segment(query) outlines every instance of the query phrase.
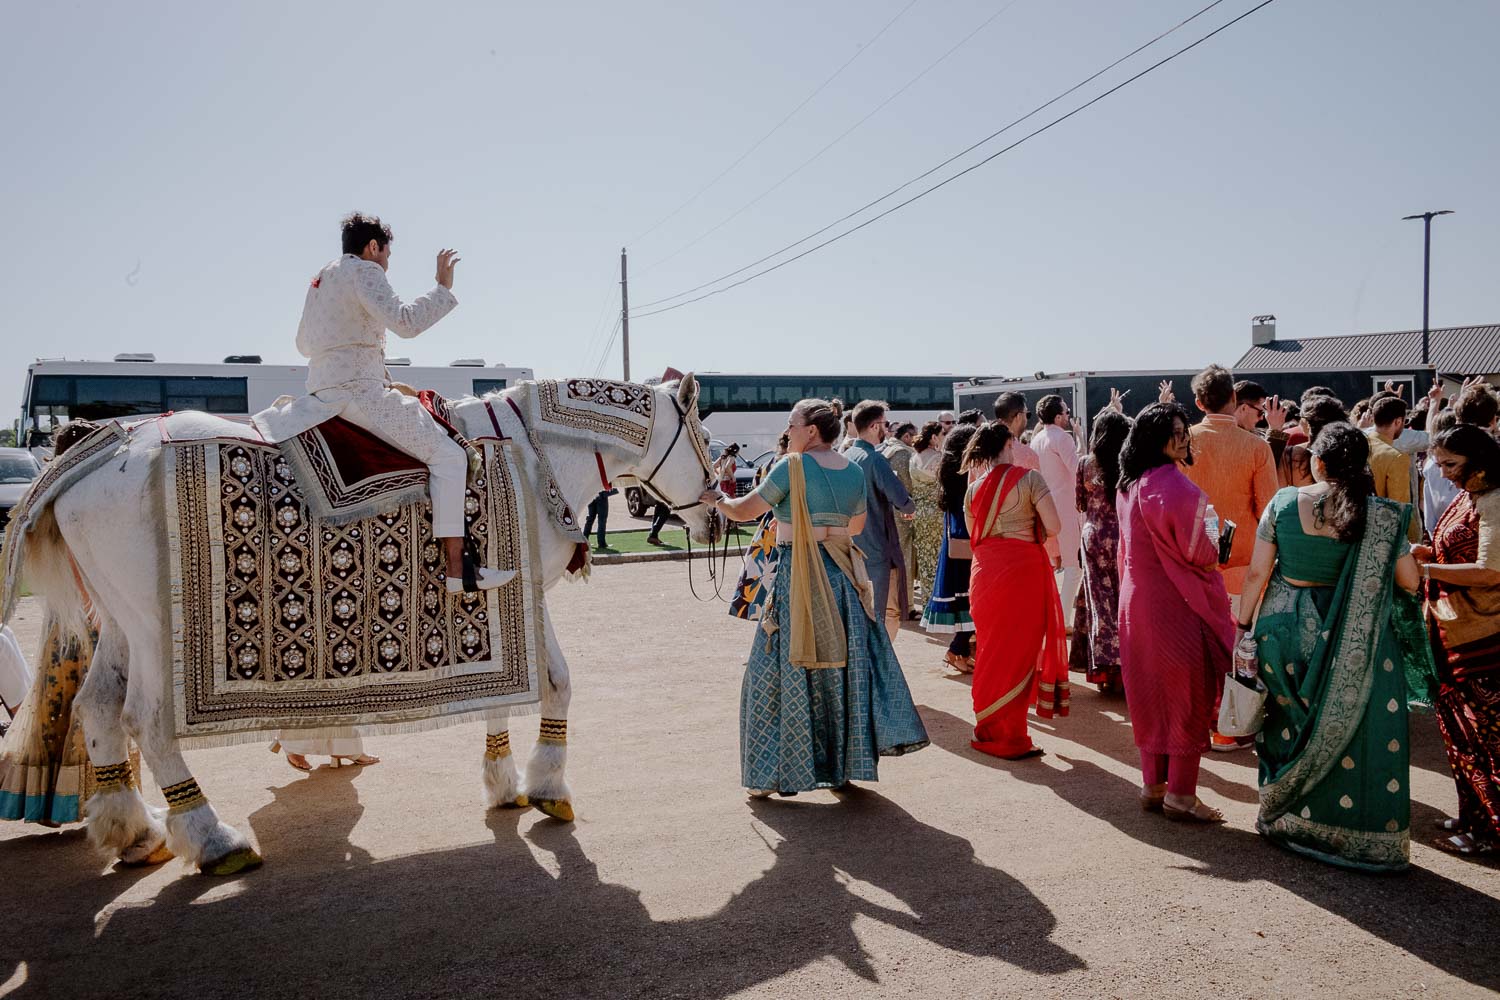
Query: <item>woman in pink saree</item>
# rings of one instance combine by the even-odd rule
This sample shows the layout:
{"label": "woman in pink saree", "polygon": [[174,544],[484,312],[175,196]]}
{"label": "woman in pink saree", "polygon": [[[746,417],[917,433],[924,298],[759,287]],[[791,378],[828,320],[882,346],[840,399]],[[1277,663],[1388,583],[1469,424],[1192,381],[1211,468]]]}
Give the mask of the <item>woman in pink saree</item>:
{"label": "woman in pink saree", "polygon": [[1195,793],[1201,755],[1207,749],[1218,691],[1231,664],[1234,628],[1224,583],[1217,569],[1218,550],[1205,529],[1206,496],[1179,469],[1178,462],[1192,462],[1186,412],[1174,404],[1155,404],[1142,411],[1122,451],[1119,501],[1121,587],[1119,628],[1122,676],[1143,771],[1142,807],[1185,822],[1222,823],[1222,814],[1200,802]]}

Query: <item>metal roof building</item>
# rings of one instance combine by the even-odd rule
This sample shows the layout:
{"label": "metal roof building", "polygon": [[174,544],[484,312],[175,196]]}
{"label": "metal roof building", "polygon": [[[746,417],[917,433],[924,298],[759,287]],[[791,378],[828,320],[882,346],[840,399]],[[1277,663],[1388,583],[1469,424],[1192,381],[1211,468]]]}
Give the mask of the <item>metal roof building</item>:
{"label": "metal roof building", "polygon": [[[1421,370],[1421,330],[1285,339],[1275,338],[1274,318],[1266,317],[1270,322],[1256,327],[1253,346],[1233,367],[1236,371],[1271,372],[1325,372],[1355,369],[1388,369],[1394,372]],[[1449,376],[1500,375],[1500,324],[1431,329],[1429,358],[1436,373]]]}

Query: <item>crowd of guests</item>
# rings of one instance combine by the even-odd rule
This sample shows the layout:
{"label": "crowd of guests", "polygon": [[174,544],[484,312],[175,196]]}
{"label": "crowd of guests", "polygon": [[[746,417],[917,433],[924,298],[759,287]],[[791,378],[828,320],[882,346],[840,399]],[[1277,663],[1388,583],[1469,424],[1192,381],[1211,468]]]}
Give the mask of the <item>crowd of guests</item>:
{"label": "crowd of guests", "polygon": [[[1196,796],[1202,754],[1254,750],[1259,760],[1261,833],[1281,846],[1337,864],[1375,870],[1403,867],[1409,857],[1408,706],[1433,709],[1459,791],[1459,815],[1444,820],[1433,843],[1458,855],[1486,854],[1500,847],[1500,449],[1495,436],[1500,397],[1480,379],[1465,382],[1452,399],[1437,385],[1413,407],[1392,385],[1349,407],[1325,387],[1311,387],[1294,404],[1212,365],[1191,381],[1195,420],[1164,381],[1157,401],[1130,417],[1118,392],[1083,434],[1063,398],[1001,394],[990,416],[969,410],[923,425],[891,424],[886,403],[866,400],[845,414],[837,401],[803,400],[789,414],[785,451],[752,494],[731,500],[711,490],[703,499],[732,521],[758,520],[753,609],[734,612],[760,621],[744,684],[741,713],[743,780],[754,795],[787,794],[874,779],[876,758],[918,749],[927,741],[891,644],[903,620],[949,640],[943,663],[973,676],[974,748],[1009,761],[1038,756],[1026,718],[1068,715],[1070,666],[1107,694],[1124,694],[1141,760],[1141,807],[1181,822],[1221,823],[1224,816]],[[1215,731],[1226,684],[1241,685],[1264,699],[1262,724]]]}

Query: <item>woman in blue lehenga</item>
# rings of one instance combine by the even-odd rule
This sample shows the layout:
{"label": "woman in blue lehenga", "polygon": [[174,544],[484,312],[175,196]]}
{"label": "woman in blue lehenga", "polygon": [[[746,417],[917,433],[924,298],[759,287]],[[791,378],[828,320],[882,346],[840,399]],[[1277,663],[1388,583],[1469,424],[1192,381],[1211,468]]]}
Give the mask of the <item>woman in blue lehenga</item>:
{"label": "woman in blue lehenga", "polygon": [[929,743],[889,639],[871,607],[871,588],[863,573],[864,560],[851,545],[865,518],[864,473],[830,448],[839,431],[839,411],[823,400],[805,400],[794,406],[788,421],[789,455],[778,463],[755,492],[733,501],[711,491],[702,498],[731,520],[746,522],[773,510],[778,524],[776,572],[772,592],[755,637],[743,684],[740,716],[742,783],[757,797],[823,788],[840,788],[855,780],[877,781],[877,757],[901,755]]}

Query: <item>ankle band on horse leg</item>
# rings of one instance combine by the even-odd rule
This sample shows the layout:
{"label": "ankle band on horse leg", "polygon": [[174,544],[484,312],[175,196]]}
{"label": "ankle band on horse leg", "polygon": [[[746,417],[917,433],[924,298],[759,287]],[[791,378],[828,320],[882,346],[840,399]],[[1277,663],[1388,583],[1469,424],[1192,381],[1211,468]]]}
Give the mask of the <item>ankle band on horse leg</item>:
{"label": "ankle band on horse leg", "polygon": [[541,722],[538,743],[565,746],[567,742],[567,720],[558,720],[542,718]]}
{"label": "ankle band on horse leg", "polygon": [[129,760],[118,763],[94,767],[95,783],[95,794],[125,790],[136,786],[134,776]]}
{"label": "ankle band on horse leg", "polygon": [[487,735],[485,757],[493,761],[510,755],[511,751],[508,730],[503,732]]}
{"label": "ankle band on horse leg", "polygon": [[168,803],[170,815],[180,815],[206,804],[208,800],[199,787],[195,779],[191,778],[163,788],[162,792]]}

